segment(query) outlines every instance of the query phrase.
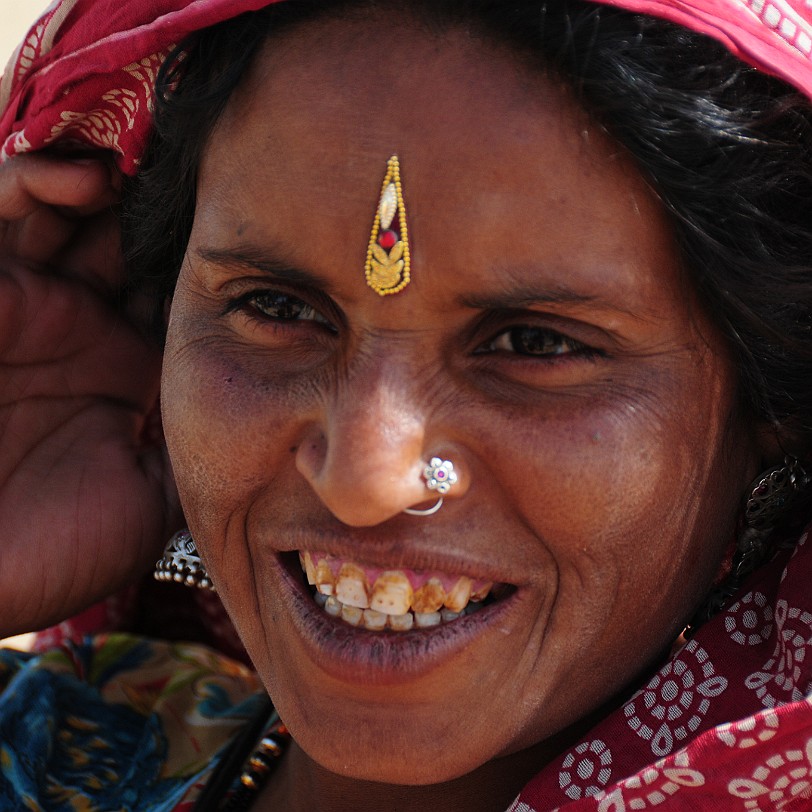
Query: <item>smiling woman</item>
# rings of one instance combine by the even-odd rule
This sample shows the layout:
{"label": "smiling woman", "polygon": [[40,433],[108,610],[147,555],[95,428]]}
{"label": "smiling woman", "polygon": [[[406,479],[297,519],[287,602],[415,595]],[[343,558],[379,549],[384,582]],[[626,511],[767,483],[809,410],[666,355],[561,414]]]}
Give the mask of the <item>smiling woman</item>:
{"label": "smiling woman", "polygon": [[[156,576],[216,589],[257,675],[203,646],[173,645],[134,636],[96,636],[43,655],[3,654],[0,728],[18,729],[19,703],[46,684],[54,699],[35,745],[10,732],[0,773],[0,796],[28,806],[81,801],[86,808],[347,810],[360,808],[501,810],[682,808],[799,809],[812,798],[810,611],[806,456],[812,427],[809,269],[812,124],[807,99],[688,27],[580,0],[505,5],[481,0],[227,2],[135,4],[110,32],[97,30],[107,0],[65,0],[44,17],[41,53],[5,80],[5,164],[0,172],[3,260],[4,461],[0,508],[8,529],[0,574],[8,633],[47,625],[138,579],[180,520]],[[674,6],[668,17],[737,40],[740,56],[805,88],[812,74],[803,52],[804,15],[792,7],[794,53],[787,53],[787,26],[731,9],[725,21]],[[95,730],[108,703],[123,715],[117,729],[100,729],[98,760],[80,731]],[[107,71],[86,71],[87,48],[109,34]],[[162,439],[151,433],[159,354]],[[145,337],[144,300],[152,300],[158,349]],[[122,176],[97,149],[112,150]]]}
{"label": "smiling woman", "polygon": [[[411,17],[386,9],[398,42],[377,40],[381,18],[325,19],[271,38],[223,112],[200,165],[194,220],[168,323],[162,389],[164,427],[187,522],[240,636],[296,741],[323,767],[341,773],[350,730],[354,777],[397,784],[444,782],[551,737],[609,698],[660,653],[709,587],[730,533],[739,495],[754,476],[758,451],[734,399],[735,375],[724,342],[705,317],[681,275],[671,227],[638,171],[577,107],[561,83],[519,65],[511,52],[451,29],[431,36]],[[431,578],[452,589],[462,579],[503,585],[488,607],[427,632],[371,634],[340,626],[306,593],[296,551],[327,560],[330,574],[312,579],[330,588],[350,623],[382,592],[405,595],[382,609],[399,623]],[[400,154],[413,238],[411,285],[401,295],[371,296],[357,258],[364,255],[379,179],[393,144]],[[421,473],[427,457],[450,459],[459,478],[432,524],[420,526],[403,511],[432,504]],[[622,642],[644,604],[649,616],[633,656]],[[473,131],[488,144],[488,164],[466,140]],[[699,496],[690,512],[673,496],[694,487]],[[705,442],[718,450],[701,461],[694,451]],[[651,516],[664,520],[665,529],[651,539]],[[345,604],[348,577],[361,588]],[[352,76],[352,97],[339,90]],[[421,752],[418,766],[402,754]]]}

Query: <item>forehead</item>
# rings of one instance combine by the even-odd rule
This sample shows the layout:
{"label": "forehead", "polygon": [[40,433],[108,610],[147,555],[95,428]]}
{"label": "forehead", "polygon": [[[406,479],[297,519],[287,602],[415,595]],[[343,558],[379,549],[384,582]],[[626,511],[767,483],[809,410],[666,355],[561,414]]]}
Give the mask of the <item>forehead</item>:
{"label": "forehead", "polygon": [[[459,29],[431,32],[408,18],[397,20],[322,20],[270,39],[249,74],[236,91],[219,126],[228,153],[237,139],[263,157],[271,174],[301,171],[309,160],[328,151],[344,158],[325,173],[323,181],[354,179],[369,165],[378,173],[382,162],[397,148],[428,174],[440,167],[453,172],[448,157],[484,159],[492,150],[496,151],[486,170],[507,152],[510,156],[537,145],[540,121],[572,136],[588,128],[586,116],[568,98],[562,85],[523,65],[512,52]],[[273,162],[273,156],[285,154],[284,162]]]}
{"label": "forehead", "polygon": [[[313,232],[334,241],[336,268],[363,256],[387,158],[395,152],[400,156],[417,263],[425,245],[440,243],[481,256],[515,269],[545,267],[573,279],[585,267],[584,285],[596,280],[596,257],[612,265],[617,284],[629,283],[645,301],[647,285],[677,285],[670,229],[658,202],[630,160],[573,99],[568,87],[504,48],[460,28],[429,32],[413,20],[326,20],[305,25],[270,40],[230,102],[209,143],[202,169],[198,216],[225,239],[237,234],[278,244],[310,222]],[[640,278],[634,267],[652,260],[651,251],[663,256],[659,277]]]}

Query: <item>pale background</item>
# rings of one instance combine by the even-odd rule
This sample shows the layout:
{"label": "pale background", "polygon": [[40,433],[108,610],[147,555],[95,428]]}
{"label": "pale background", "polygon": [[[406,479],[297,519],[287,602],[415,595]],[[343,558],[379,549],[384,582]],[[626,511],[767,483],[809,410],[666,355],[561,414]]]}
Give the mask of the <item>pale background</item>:
{"label": "pale background", "polygon": [[0,72],[1,72],[14,49],[25,33],[30,25],[49,4],[49,0],[0,0]]}

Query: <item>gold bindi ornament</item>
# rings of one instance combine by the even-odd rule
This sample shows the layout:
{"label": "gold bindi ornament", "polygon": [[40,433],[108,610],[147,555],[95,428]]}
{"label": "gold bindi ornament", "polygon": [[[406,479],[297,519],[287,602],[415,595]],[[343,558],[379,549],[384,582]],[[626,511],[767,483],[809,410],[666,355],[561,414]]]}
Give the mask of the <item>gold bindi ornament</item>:
{"label": "gold bindi ornament", "polygon": [[365,263],[365,277],[368,285],[381,296],[396,294],[405,288],[410,282],[410,253],[405,208],[403,199],[398,157],[394,154],[388,161],[379,202],[374,220]]}

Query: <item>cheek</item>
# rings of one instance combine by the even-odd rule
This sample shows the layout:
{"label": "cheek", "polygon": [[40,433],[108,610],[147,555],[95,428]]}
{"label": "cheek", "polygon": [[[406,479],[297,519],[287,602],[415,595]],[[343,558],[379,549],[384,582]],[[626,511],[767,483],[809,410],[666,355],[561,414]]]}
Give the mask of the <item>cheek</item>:
{"label": "cheek", "polygon": [[288,510],[289,498],[295,487],[294,444],[291,416],[301,412],[303,406],[295,391],[284,396],[253,369],[248,371],[225,343],[216,339],[192,340],[185,338],[182,322],[176,321],[177,329],[168,335],[162,384],[162,410],[166,440],[186,521],[221,599],[258,668],[267,674],[264,625],[273,621],[263,613],[264,575],[248,543],[253,522],[269,513],[268,502],[273,502],[273,515]]}
{"label": "cheek", "polygon": [[[728,410],[723,405],[697,404],[719,413],[715,424],[710,426],[706,416],[700,424],[682,409],[667,405],[669,400],[655,399],[648,393],[623,392],[566,398],[555,408],[546,408],[538,414],[515,412],[504,421],[511,429],[482,431],[482,437],[492,437],[499,442],[482,450],[483,457],[498,468],[496,476],[504,485],[504,498],[526,515],[542,540],[573,556],[594,548],[632,552],[645,528],[657,528],[678,536],[694,524],[697,505],[718,494],[719,469],[705,450],[727,445]],[[637,528],[637,538],[628,536],[632,528]],[[638,555],[649,545],[636,548]]]}
{"label": "cheek", "polygon": [[[571,398],[532,420],[519,412],[506,415],[504,428],[480,426],[479,436],[499,439],[499,443],[482,449],[502,490],[497,499],[508,503],[547,554],[549,566],[539,562],[537,583],[540,596],[555,590],[554,607],[544,628],[536,629],[545,663],[527,671],[536,675],[556,670],[555,684],[578,685],[593,696],[582,696],[586,707],[605,698],[628,682],[675,638],[712,581],[733,531],[739,499],[736,478],[744,480],[751,461],[734,418],[730,389],[722,376],[707,375],[704,395],[697,386],[690,409],[675,393],[681,387],[671,383],[656,394],[616,390],[598,397]],[[677,378],[683,388],[694,383],[692,376]],[[634,652],[629,651],[629,634],[635,636]],[[600,675],[600,679],[584,681],[584,674]]]}
{"label": "cheek", "polygon": [[301,393],[288,387],[278,386],[253,368],[249,369],[227,342],[215,336],[197,340],[186,338],[183,321],[178,318],[167,338],[162,386],[162,413],[167,444],[187,521],[208,561],[217,556],[231,525],[243,527],[253,507],[270,488],[282,495],[290,486],[290,476],[294,471],[292,450],[296,442],[291,416],[303,412]]}

